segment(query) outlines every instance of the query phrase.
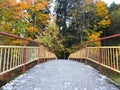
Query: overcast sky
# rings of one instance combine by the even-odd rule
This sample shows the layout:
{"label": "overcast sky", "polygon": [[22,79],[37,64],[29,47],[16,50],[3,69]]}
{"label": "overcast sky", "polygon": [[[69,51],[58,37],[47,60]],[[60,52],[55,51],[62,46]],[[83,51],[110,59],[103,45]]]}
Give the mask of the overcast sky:
{"label": "overcast sky", "polygon": [[120,0],[101,0],[107,3],[108,5],[108,7],[111,3],[116,2],[114,3],[119,4],[120,2]]}

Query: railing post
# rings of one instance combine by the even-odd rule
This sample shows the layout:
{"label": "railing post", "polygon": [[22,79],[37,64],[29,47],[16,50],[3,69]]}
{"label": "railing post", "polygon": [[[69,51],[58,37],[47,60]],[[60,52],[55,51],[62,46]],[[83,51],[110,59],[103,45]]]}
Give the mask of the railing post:
{"label": "railing post", "polygon": [[24,62],[23,69],[23,74],[25,72],[26,68],[26,43],[27,45],[26,40],[24,40],[24,51],[23,55],[24,53],[23,58],[23,64]]}
{"label": "railing post", "polygon": [[87,49],[88,44],[87,42],[86,47],[86,56],[85,63],[88,64],[88,59],[87,61],[88,55],[88,47]]}
{"label": "railing post", "polygon": [[101,67],[102,59],[101,48],[100,49],[101,45],[101,41],[100,40],[98,41],[99,47],[99,53],[98,51],[99,57],[99,70],[102,74],[102,65]]}
{"label": "railing post", "polygon": [[0,48],[0,74],[2,70],[2,64],[1,66],[2,62],[3,52],[3,48]]}
{"label": "railing post", "polygon": [[40,62],[40,43],[38,43],[38,65]]}
{"label": "railing post", "polygon": [[50,58],[50,50],[48,48],[48,62]]}
{"label": "railing post", "polygon": [[81,58],[80,46],[79,48],[79,52],[78,50],[79,54],[78,57],[79,55],[79,59],[80,63],[82,61]]}
{"label": "railing post", "polygon": [[46,54],[46,45],[44,48],[44,59],[43,59],[45,63],[46,59],[46,56],[45,58]]}

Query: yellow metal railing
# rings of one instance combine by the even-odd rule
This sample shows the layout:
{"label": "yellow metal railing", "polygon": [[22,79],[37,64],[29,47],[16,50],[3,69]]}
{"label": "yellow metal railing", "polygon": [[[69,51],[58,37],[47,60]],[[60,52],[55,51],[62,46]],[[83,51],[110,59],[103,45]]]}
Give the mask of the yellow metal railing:
{"label": "yellow metal railing", "polygon": [[15,40],[19,39],[20,41],[21,39],[21,44],[24,46],[20,46],[20,44],[17,45],[19,46],[7,46],[10,45],[11,41],[10,40],[8,44],[8,42],[4,44],[4,40],[3,42],[1,38],[0,42],[1,40],[0,53],[0,75],[4,74],[10,71],[22,66],[23,68],[23,72],[24,72],[26,68],[26,64],[27,64],[34,61],[38,61],[38,63],[42,61],[41,60],[51,59],[55,59],[57,58],[55,54],[54,54],[52,49],[47,46],[33,40],[30,40],[26,38],[22,38],[22,37],[10,34],[4,32],[0,32],[0,34],[2,38],[4,37],[3,41],[4,39],[5,41],[9,40],[11,38]]}
{"label": "yellow metal railing", "polygon": [[[55,54],[51,52],[44,48],[41,49],[41,46],[40,48],[40,52],[42,52],[42,53],[38,53],[39,47],[26,47],[26,59],[24,62],[24,46],[0,46],[0,74],[3,74],[17,68],[25,65],[33,61],[34,61],[38,60],[42,58],[43,59],[55,59],[57,58]],[[39,56],[38,58],[38,54],[40,54]]]}
{"label": "yellow metal railing", "polygon": [[[117,35],[108,36],[103,38],[97,39],[99,40],[89,41],[84,44],[86,45],[81,45],[85,47],[83,48],[81,48],[77,51],[71,54],[70,55],[68,59],[85,59],[87,63],[87,60],[89,60],[100,65],[101,66],[108,68],[119,73],[120,73],[120,46],[101,46],[101,41],[104,40],[112,38],[120,37],[120,34],[115,34]],[[98,44],[98,46],[96,47],[90,47],[90,45],[89,47],[90,43],[94,43],[97,42]]]}
{"label": "yellow metal railing", "polygon": [[100,65],[108,68],[120,73],[120,46],[104,46],[102,47],[89,47],[81,49],[76,52],[72,53],[69,57],[69,59],[86,59],[94,62]]}

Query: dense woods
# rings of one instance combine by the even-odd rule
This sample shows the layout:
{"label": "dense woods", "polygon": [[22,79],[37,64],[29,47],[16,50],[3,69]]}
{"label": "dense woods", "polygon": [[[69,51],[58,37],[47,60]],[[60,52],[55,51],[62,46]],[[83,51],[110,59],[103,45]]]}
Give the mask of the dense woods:
{"label": "dense woods", "polygon": [[[100,0],[94,1],[96,0],[56,0],[55,3],[55,7],[54,9],[55,15],[51,15],[49,7],[50,9],[49,3],[50,5],[50,0],[23,0],[20,2],[16,2],[16,0],[0,0],[0,31],[6,32],[12,34],[27,38],[38,41],[50,47],[54,48],[55,51],[59,58],[63,58],[63,56],[66,52],[67,55],[75,50],[80,45],[89,40],[93,40],[110,35],[117,34],[120,32],[120,24],[119,26],[120,18],[120,6],[119,4],[115,4],[114,2],[109,6],[104,2]],[[9,43],[9,42],[14,45],[21,45],[21,41],[20,40],[16,40],[9,38],[7,40],[2,36],[0,36],[1,40],[5,40],[2,43],[0,40],[0,44]],[[116,39],[117,43],[116,42],[115,45],[120,43],[120,41]],[[111,44],[110,42],[106,42],[102,44],[108,45],[106,44]],[[92,44],[95,45],[97,44]]]}
{"label": "dense woods", "polygon": [[[78,47],[85,42],[89,40],[89,41],[98,39],[98,38],[107,36],[120,33],[119,32],[119,18],[120,6],[119,4],[115,4],[114,2],[109,6],[104,2],[100,0],[63,0],[57,0],[56,5],[57,5],[55,9],[56,11],[56,23],[59,27],[59,30],[64,39],[63,43],[64,47],[64,50],[69,53],[70,52],[74,51]],[[112,41],[106,41],[102,42],[102,46],[103,45],[118,45],[120,42],[118,39],[113,39],[116,40],[116,43],[113,44],[112,42],[114,41],[110,40]],[[97,43],[93,43],[92,45],[97,45]]]}

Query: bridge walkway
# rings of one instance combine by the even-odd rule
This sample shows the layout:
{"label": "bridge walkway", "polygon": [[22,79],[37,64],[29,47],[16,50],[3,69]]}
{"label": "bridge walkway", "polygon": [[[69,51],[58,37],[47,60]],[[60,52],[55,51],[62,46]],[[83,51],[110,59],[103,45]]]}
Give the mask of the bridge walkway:
{"label": "bridge walkway", "polygon": [[67,60],[53,60],[45,63],[39,64],[29,70],[24,74],[19,76],[19,77],[2,87],[2,90],[119,90],[119,88],[118,88],[110,82],[108,78],[100,74],[98,71],[91,67],[82,63],[76,62],[77,61]]}

